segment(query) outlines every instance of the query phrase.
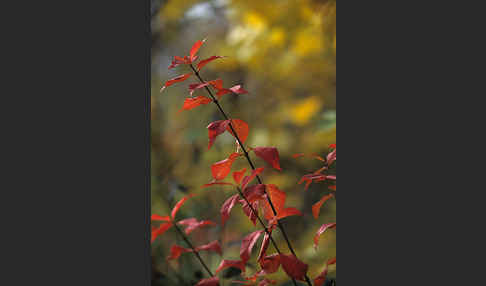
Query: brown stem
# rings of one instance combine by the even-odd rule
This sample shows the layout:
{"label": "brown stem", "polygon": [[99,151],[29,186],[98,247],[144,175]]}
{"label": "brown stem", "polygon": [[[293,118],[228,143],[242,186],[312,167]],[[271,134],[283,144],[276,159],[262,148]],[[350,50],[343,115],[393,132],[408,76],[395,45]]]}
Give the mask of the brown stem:
{"label": "brown stem", "polygon": [[[226,120],[229,120],[229,125],[237,141],[242,149],[247,160],[252,170],[255,170],[255,166],[251,160],[248,153],[235,130],[232,125],[231,121],[222,108],[218,101],[214,96],[208,86],[204,86],[206,90]],[[294,250],[286,233],[282,223],[278,219],[277,221],[278,226],[282,233],[287,244],[289,249],[293,255],[297,258],[297,256]],[[267,195],[267,200],[275,216],[277,216],[276,210],[269,195],[267,193],[265,189],[265,192]],[[198,71],[194,68],[191,63],[190,66],[196,76],[197,76],[201,83],[206,83],[201,77]],[[306,281],[309,286],[313,286],[310,280],[306,274],[305,276]],[[264,183],[258,175],[256,177],[259,183],[262,184]]]}
{"label": "brown stem", "polygon": [[215,276],[213,274],[200,256],[198,252],[182,231],[179,227],[178,227],[176,222],[173,223],[173,224],[176,229],[182,237],[186,243],[193,251],[193,252],[203,266],[210,276],[211,277]]}

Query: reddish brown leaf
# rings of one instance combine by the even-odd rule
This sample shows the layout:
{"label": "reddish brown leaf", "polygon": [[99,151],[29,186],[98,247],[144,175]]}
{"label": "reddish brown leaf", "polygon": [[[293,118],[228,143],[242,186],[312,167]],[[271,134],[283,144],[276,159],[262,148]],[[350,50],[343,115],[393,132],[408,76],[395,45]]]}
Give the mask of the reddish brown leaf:
{"label": "reddish brown leaf", "polygon": [[190,51],[189,58],[190,56],[190,61],[192,62],[197,58],[195,57],[198,51],[203,44],[206,40],[206,39],[201,40],[203,41],[198,40],[192,47]]}
{"label": "reddish brown leaf", "polygon": [[171,212],[171,215],[172,219],[175,219],[176,214],[184,203],[190,198],[191,198],[195,195],[194,194],[190,194],[190,195],[184,197],[179,201],[178,201],[174,207]]}
{"label": "reddish brown leaf", "polygon": [[192,252],[192,249],[185,248],[177,245],[173,245],[171,248],[170,252],[171,252],[170,256],[167,257],[167,260],[178,259],[182,253],[191,252]]}
{"label": "reddish brown leaf", "polygon": [[214,163],[211,167],[212,175],[215,180],[221,180],[225,178],[230,172],[231,171],[231,167],[236,158],[240,156],[240,154],[238,153],[232,153],[228,158],[218,162]]}
{"label": "reddish brown leaf", "polygon": [[229,120],[219,120],[211,123],[207,126],[208,130],[209,143],[208,148],[209,150],[213,144],[216,137],[226,131],[226,129],[229,123]]}
{"label": "reddish brown leaf", "polygon": [[222,58],[224,57],[222,56],[212,56],[208,58],[200,61],[197,66],[197,70],[200,71],[202,68],[204,66],[210,62],[217,59]]}
{"label": "reddish brown leaf", "polygon": [[217,277],[210,277],[212,278],[203,279],[198,282],[195,286],[219,286],[219,278]]}
{"label": "reddish brown leaf", "polygon": [[231,210],[237,201],[240,195],[236,194],[227,199],[223,204],[220,211],[222,218],[222,223],[223,227],[226,221],[229,217]]}
{"label": "reddish brown leaf", "polygon": [[211,187],[209,186],[218,185],[229,185],[234,186],[234,184],[227,182],[221,182],[213,181],[211,182],[206,184],[202,186],[202,188]]}
{"label": "reddish brown leaf", "polygon": [[245,176],[242,181],[241,188],[244,190],[249,183],[258,175],[262,172],[263,172],[264,169],[263,166],[252,171],[251,175],[249,176]]}
{"label": "reddish brown leaf", "polygon": [[242,209],[245,214],[245,216],[246,214],[255,226],[258,213],[258,202],[254,202],[253,201],[252,206],[255,211],[255,213],[251,210],[250,206],[247,204],[245,200],[242,199],[238,201],[242,204]]}
{"label": "reddish brown leaf", "polygon": [[314,237],[314,248],[316,248],[317,249],[319,237],[328,229],[331,229],[336,227],[336,223],[328,223],[321,225],[321,226],[316,233],[316,234]]}
{"label": "reddish brown leaf", "polygon": [[277,271],[280,265],[280,255],[277,253],[266,256],[259,260],[260,265],[265,274],[269,274],[273,273]]}
{"label": "reddish brown leaf", "polygon": [[296,153],[298,154],[293,154],[292,156],[293,158],[297,158],[305,156],[305,154],[303,153]]}
{"label": "reddish brown leaf", "polygon": [[216,274],[217,273],[226,268],[231,267],[237,268],[241,270],[241,272],[245,272],[245,264],[240,260],[229,260],[223,259],[220,264],[216,270]]}
{"label": "reddish brown leaf", "polygon": [[158,228],[152,228],[151,238],[151,242],[153,242],[156,238],[164,233],[172,226],[172,222],[162,223]]}
{"label": "reddish brown leaf", "polygon": [[274,168],[278,170],[281,170],[279,163],[279,154],[277,148],[273,147],[254,147],[256,148],[252,148],[252,149],[256,155],[264,160]]}
{"label": "reddish brown leaf", "polygon": [[161,216],[157,214],[152,214],[151,219],[153,221],[164,221],[169,222],[171,220],[169,216]]}
{"label": "reddish brown leaf", "polygon": [[183,110],[189,110],[194,108],[200,105],[202,105],[210,103],[212,100],[204,96],[200,96],[196,97],[190,97],[185,99],[183,106],[179,111],[180,112]]}
{"label": "reddish brown leaf", "polygon": [[312,212],[315,219],[317,219],[319,215],[322,204],[334,196],[333,194],[329,194],[324,196],[319,200],[319,201],[312,206]]}
{"label": "reddish brown leaf", "polygon": [[330,190],[336,191],[336,185],[332,185],[328,187]]}
{"label": "reddish brown leaf", "polygon": [[304,175],[298,183],[299,184],[300,184],[305,181],[306,182],[305,186],[305,190],[307,190],[309,186],[312,182],[317,182],[326,180],[326,175],[320,174],[310,173],[312,174],[308,174]]}
{"label": "reddish brown leaf", "polygon": [[263,230],[259,230],[251,233],[244,237],[241,244],[240,253],[240,257],[243,263],[246,264],[246,263],[250,258],[252,250],[257,241],[260,236],[264,231]]}
{"label": "reddish brown leaf", "polygon": [[[260,251],[258,256],[257,261],[261,260],[266,254],[266,252],[268,248],[270,240],[270,236],[265,232],[263,240],[261,246]],[[271,234],[274,228],[273,226],[268,229],[268,232]]]}
{"label": "reddish brown leaf", "polygon": [[263,184],[259,184],[251,186],[250,186],[246,188],[245,189],[243,192],[244,197],[251,203],[253,203],[264,198],[265,192],[265,185]]}
{"label": "reddish brown leaf", "polygon": [[[286,199],[286,195],[284,191],[279,190],[277,186],[273,184],[267,184],[266,187],[267,194],[269,195],[275,209],[278,215],[284,208],[285,203]],[[272,209],[267,200],[263,204],[264,215],[265,219],[269,220],[273,218],[274,214]]]}
{"label": "reddish brown leaf", "polygon": [[222,252],[221,247],[219,241],[218,242],[217,240],[210,243],[196,247],[196,251],[206,250],[207,251],[214,251],[222,255]]}
{"label": "reddish brown leaf", "polygon": [[284,270],[287,274],[289,276],[294,279],[304,281],[304,277],[307,272],[309,266],[298,259],[293,255],[290,255],[280,254],[280,261]]}
{"label": "reddish brown leaf", "polygon": [[187,219],[182,220],[178,222],[177,223],[177,224],[186,226],[185,231],[186,234],[188,235],[196,229],[205,226],[215,225],[217,224],[209,220],[197,221],[197,219],[193,218],[189,218]]}
{"label": "reddish brown leaf", "polygon": [[246,171],[246,168],[244,168],[238,171],[234,171],[233,174],[233,178],[235,182],[236,182],[238,186],[239,185]]}
{"label": "reddish brown leaf", "polygon": [[[249,131],[249,127],[247,123],[242,120],[238,119],[231,119],[231,125],[237,134],[238,137],[243,144],[246,140],[248,136]],[[232,131],[230,126],[228,125],[226,129],[227,129],[228,132],[234,136],[235,136]]]}
{"label": "reddish brown leaf", "polygon": [[174,84],[175,83],[184,81],[192,75],[192,73],[186,73],[188,74],[181,75],[167,81],[163,87],[161,88],[160,92],[162,92],[165,88],[170,86]]}

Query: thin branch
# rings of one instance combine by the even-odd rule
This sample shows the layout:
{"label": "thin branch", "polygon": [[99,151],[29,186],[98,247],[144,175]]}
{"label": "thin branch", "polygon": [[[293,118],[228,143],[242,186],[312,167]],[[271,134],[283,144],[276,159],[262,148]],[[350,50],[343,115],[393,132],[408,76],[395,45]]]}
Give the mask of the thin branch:
{"label": "thin branch", "polygon": [[[233,127],[230,118],[226,114],[219,103],[219,102],[214,96],[208,86],[204,87],[226,120],[229,120],[229,125],[237,141],[242,149],[247,160],[252,170],[255,170],[255,166],[251,160],[248,153],[240,139],[237,133]],[[289,249],[293,255],[297,258],[297,256],[294,250],[286,233],[282,223],[277,219],[278,226],[282,233],[287,243]],[[275,216],[277,216],[277,212],[272,202],[265,189],[265,193],[267,194],[267,200]],[[206,83],[201,77],[198,71],[194,68],[192,64],[190,64],[191,69],[193,70],[196,76],[197,76],[201,83]],[[306,274],[305,277],[306,281],[309,286],[313,286],[308,276]],[[256,177],[259,183],[262,184],[264,183],[258,175]]]}
{"label": "thin branch", "polygon": [[210,276],[211,277],[215,276],[213,274],[200,256],[198,252],[179,227],[178,227],[176,222],[173,223],[173,224],[176,229],[182,237],[186,243],[193,251],[193,252],[203,266]]}

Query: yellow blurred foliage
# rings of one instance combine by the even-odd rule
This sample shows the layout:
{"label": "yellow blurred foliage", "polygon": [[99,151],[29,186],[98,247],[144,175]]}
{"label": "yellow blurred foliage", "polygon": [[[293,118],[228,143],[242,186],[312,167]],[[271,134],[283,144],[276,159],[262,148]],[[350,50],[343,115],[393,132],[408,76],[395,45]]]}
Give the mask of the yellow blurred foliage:
{"label": "yellow blurred foliage", "polygon": [[312,96],[302,100],[293,107],[291,111],[292,119],[295,123],[299,125],[303,125],[307,123],[321,108],[323,104],[322,98],[317,96]]}

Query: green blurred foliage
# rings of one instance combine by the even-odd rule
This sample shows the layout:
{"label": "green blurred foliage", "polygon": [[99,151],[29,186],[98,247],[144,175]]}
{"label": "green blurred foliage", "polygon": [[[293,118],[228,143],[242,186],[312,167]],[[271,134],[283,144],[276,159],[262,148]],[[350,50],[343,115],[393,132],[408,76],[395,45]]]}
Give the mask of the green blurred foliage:
{"label": "green blurred foliage", "polygon": [[[203,59],[217,54],[228,58],[213,61],[202,69],[202,77],[207,80],[222,78],[226,88],[240,83],[250,94],[223,96],[220,102],[230,117],[244,120],[251,126],[246,146],[274,146],[279,149],[282,173],[267,167],[263,175],[264,183],[274,183],[287,193],[287,206],[296,207],[304,213],[304,217],[290,217],[283,220],[299,258],[310,265],[308,274],[312,279],[321,272],[326,260],[336,254],[335,229],[321,236],[318,251],[312,249],[313,237],[320,224],[336,221],[335,199],[325,202],[318,220],[312,218],[311,205],[329,192],[325,182],[315,183],[305,192],[303,185],[297,185],[300,177],[321,167],[319,161],[307,158],[292,159],[292,154],[304,152],[325,155],[329,144],[335,143],[336,129],[336,5],[335,1],[227,0],[208,1],[188,0],[166,1],[153,1],[152,32],[152,94],[151,99],[152,159],[152,213],[168,214],[175,202],[187,193],[199,194],[185,204],[178,215],[179,219],[193,217],[220,222],[220,205],[236,191],[230,187],[199,188],[211,180],[210,164],[225,158],[235,150],[234,139],[228,134],[220,135],[211,150],[207,150],[207,126],[211,121],[223,119],[214,104],[201,106],[189,111],[178,112],[188,94],[188,84],[196,82],[195,78],[169,87],[162,93],[158,92],[166,80],[189,71],[186,65],[167,70],[174,55],[185,56],[196,40],[208,38],[198,54]],[[196,259],[191,254],[183,254],[178,262],[165,260],[173,243],[186,246],[174,230],[170,230],[153,243],[154,285],[192,285],[202,276],[207,277]],[[227,225],[207,228],[193,232],[189,238],[197,245],[220,239],[225,259],[238,259],[241,238],[256,229],[242,212],[240,206],[235,206]],[[212,269],[216,269],[221,259],[218,255],[201,253]],[[279,280],[279,285],[289,280],[282,270],[268,277]],[[280,248],[288,252],[287,247],[279,232],[274,231]],[[249,165],[243,158],[234,163],[233,171]],[[251,154],[256,166],[266,166],[262,160]],[[329,277],[335,276],[335,266],[330,266]],[[254,263],[259,248],[258,244],[250,263]],[[250,276],[256,268],[247,267]],[[275,251],[271,245],[269,251]],[[200,90],[195,93],[205,94]]]}

